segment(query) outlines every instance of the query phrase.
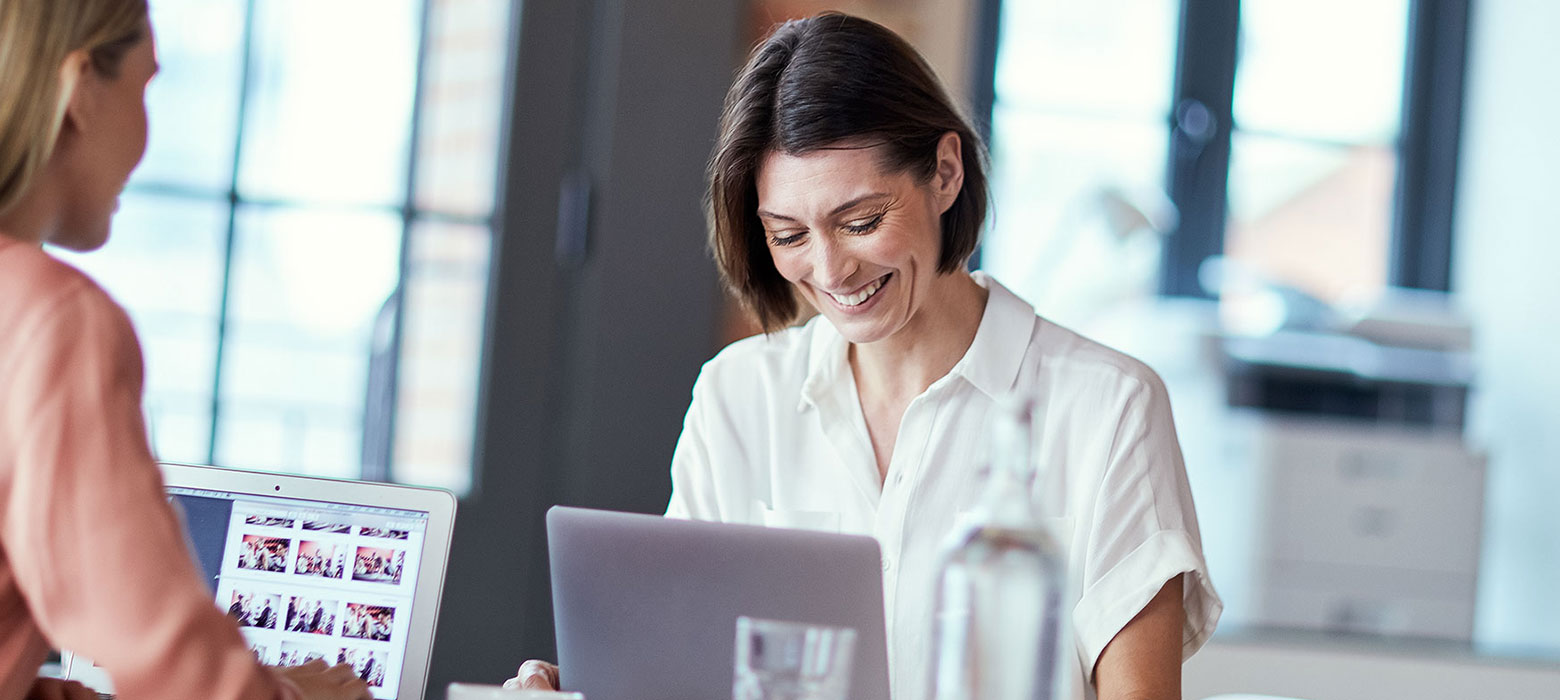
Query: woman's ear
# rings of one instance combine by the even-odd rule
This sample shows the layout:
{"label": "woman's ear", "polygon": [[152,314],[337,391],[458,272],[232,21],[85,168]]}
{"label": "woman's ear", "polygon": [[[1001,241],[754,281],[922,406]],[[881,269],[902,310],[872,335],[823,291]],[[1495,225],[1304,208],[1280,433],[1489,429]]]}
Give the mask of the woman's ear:
{"label": "woman's ear", "polygon": [[83,131],[90,120],[91,106],[90,89],[82,89],[93,79],[90,56],[85,49],[79,49],[68,54],[60,67],[59,80],[60,87],[58,109],[62,120],[61,133],[69,131]]}
{"label": "woman's ear", "polygon": [[936,168],[933,178],[933,188],[939,204],[939,213],[944,213],[953,205],[962,189],[964,170],[962,158],[962,142],[958,132],[948,131],[938,141]]}

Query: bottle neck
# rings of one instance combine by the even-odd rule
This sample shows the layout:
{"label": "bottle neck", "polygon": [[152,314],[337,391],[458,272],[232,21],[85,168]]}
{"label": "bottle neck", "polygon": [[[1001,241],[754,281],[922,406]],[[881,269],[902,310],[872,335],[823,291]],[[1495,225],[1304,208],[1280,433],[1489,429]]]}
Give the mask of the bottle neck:
{"label": "bottle neck", "polygon": [[983,519],[994,525],[1013,527],[1024,527],[1038,523],[1038,516],[1033,503],[1032,488],[1037,471],[1036,454],[1033,449],[1031,418],[1031,404],[1025,403],[1020,405],[1000,407],[992,424],[986,483],[978,510]]}

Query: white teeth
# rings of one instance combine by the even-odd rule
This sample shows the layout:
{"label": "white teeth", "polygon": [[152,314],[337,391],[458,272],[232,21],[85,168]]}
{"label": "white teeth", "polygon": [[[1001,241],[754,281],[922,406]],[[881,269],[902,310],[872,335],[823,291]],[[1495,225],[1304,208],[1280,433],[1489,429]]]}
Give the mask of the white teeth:
{"label": "white teeth", "polygon": [[857,306],[863,303],[877,292],[883,285],[884,278],[879,278],[857,293],[849,295],[839,295],[830,293],[831,297],[843,306]]}

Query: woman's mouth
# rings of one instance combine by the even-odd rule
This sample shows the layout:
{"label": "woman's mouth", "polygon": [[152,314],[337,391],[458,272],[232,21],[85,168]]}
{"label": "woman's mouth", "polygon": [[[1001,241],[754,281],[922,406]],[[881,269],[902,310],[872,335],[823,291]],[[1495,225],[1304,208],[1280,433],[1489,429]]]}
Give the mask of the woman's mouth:
{"label": "woman's mouth", "polygon": [[838,305],[848,308],[860,306],[874,296],[884,285],[892,275],[891,273],[873,281],[856,292],[845,295],[827,293]]}

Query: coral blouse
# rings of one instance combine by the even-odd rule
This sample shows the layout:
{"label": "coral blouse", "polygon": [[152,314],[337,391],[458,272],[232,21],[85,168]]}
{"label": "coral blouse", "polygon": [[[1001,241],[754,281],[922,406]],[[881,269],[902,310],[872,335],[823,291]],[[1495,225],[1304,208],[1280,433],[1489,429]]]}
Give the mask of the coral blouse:
{"label": "coral blouse", "polygon": [[139,346],[127,314],[90,278],[36,246],[0,234],[0,700],[24,698],[52,644],[85,655],[107,670],[121,699],[297,699],[297,687],[257,663],[235,625],[214,604],[191,559],[147,441],[141,409],[143,368]]}

